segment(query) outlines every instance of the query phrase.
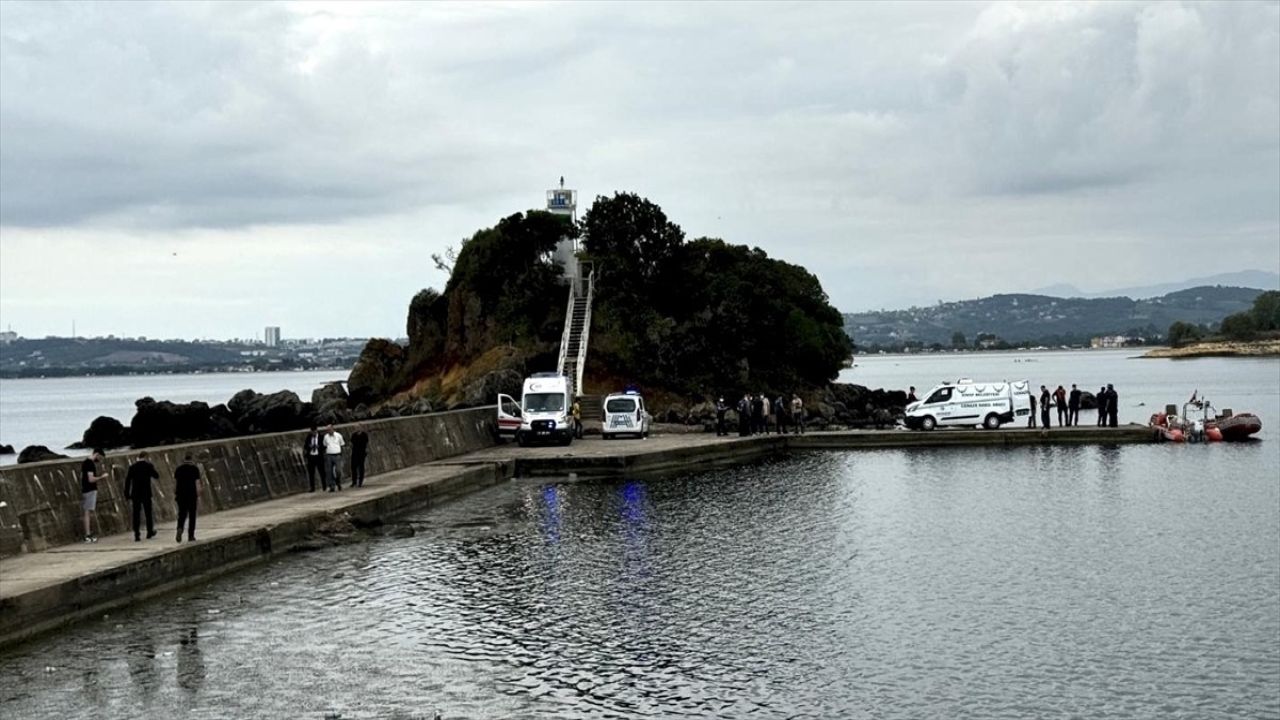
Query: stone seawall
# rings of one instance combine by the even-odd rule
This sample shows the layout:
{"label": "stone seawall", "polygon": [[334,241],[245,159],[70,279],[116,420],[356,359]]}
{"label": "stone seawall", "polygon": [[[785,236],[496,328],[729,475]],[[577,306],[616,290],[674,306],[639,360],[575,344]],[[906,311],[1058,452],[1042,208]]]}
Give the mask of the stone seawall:
{"label": "stone seawall", "polygon": [[[206,482],[200,508],[201,516],[306,491],[309,486],[302,446],[306,430],[169,446],[148,449],[161,478],[153,484],[156,523],[167,528],[176,520],[172,473],[190,451]],[[0,558],[35,552],[79,541],[82,535],[79,472],[81,458],[3,467],[0,471]],[[370,441],[365,473],[375,475],[482,449],[495,444],[493,408],[473,409],[364,422]],[[138,451],[128,450],[109,454],[105,462],[111,478],[100,482],[94,531],[103,536],[131,530],[131,503],[123,497],[125,471]],[[343,456],[343,478],[349,474],[349,446]],[[355,425],[337,426],[348,440]]]}

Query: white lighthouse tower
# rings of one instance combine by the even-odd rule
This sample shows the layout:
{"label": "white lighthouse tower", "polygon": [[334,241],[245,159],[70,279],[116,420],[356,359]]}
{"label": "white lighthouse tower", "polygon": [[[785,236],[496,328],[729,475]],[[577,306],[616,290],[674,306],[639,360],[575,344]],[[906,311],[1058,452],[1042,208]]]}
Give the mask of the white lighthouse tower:
{"label": "white lighthouse tower", "polygon": [[[558,188],[547,190],[547,211],[553,214],[567,216],[571,221],[576,222],[576,206],[577,194],[576,190],[565,188],[563,175]],[[566,279],[575,284],[580,275],[577,255],[578,247],[577,241],[570,237],[563,237],[557,245],[552,258],[563,266]]]}

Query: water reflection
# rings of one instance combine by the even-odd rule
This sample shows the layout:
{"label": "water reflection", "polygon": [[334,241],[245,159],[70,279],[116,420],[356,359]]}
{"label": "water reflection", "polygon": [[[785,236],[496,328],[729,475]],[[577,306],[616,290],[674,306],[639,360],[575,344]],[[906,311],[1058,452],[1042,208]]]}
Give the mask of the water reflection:
{"label": "water reflection", "polygon": [[[412,518],[418,535],[291,557],[213,582],[191,597],[144,603],[106,622],[87,623],[0,657],[0,717],[122,717],[137,713],[193,717],[319,717],[333,708],[345,718],[428,717],[435,706],[455,718],[832,717],[1274,717],[1280,714],[1280,663],[1273,642],[1280,634],[1280,482],[1253,455],[1209,448],[1001,448],[804,454],[789,460],[680,476],[591,482],[513,482]],[[47,664],[77,670],[31,673]]]}
{"label": "water reflection", "polygon": [[199,629],[195,624],[183,629],[178,640],[176,670],[178,686],[192,694],[197,693],[203,686],[205,679],[205,666],[199,644]]}

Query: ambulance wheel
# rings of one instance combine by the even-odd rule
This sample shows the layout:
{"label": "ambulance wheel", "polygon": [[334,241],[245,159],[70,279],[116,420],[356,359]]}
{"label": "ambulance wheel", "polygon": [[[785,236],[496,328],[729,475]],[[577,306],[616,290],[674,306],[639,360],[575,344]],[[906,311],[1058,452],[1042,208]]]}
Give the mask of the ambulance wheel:
{"label": "ambulance wheel", "polygon": [[921,428],[926,431],[933,431],[937,426],[935,418],[931,416],[925,416],[921,421]]}
{"label": "ambulance wheel", "polygon": [[603,433],[603,431],[601,436],[603,440],[609,440],[613,438],[612,434],[608,433]]}
{"label": "ambulance wheel", "polygon": [[988,415],[984,420],[983,426],[987,429],[992,430],[1000,429],[1001,423],[998,415],[993,413]]}

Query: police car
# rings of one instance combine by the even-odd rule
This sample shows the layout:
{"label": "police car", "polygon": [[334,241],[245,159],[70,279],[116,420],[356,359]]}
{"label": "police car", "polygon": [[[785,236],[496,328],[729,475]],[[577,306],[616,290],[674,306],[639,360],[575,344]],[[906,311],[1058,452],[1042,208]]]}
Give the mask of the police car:
{"label": "police car", "polygon": [[630,435],[643,438],[649,435],[652,419],[645,407],[643,398],[638,392],[611,393],[604,399],[602,407],[602,439],[610,439],[619,435]]}

